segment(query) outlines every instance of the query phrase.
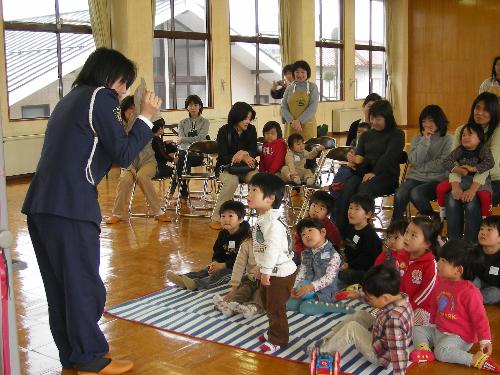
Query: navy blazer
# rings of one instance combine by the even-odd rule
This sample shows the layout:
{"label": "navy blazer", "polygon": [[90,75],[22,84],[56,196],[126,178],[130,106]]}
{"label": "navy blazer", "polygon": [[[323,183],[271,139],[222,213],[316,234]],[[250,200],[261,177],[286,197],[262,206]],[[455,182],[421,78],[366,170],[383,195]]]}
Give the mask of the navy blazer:
{"label": "navy blazer", "polygon": [[89,113],[91,98],[96,87],[78,86],[73,89],[56,105],[48,122],[40,159],[22,208],[23,214],[34,214],[39,213],[56,215],[72,219],[90,221],[100,225],[101,215],[98,200],[97,185],[114,162],[125,168],[129,166],[137,155],[152,138],[152,131],[143,120],[137,119],[129,133],[125,132],[120,111],[118,95],[114,90],[106,88],[100,89],[96,95],[92,113],[94,130],[97,134],[98,141],[91,165],[91,170],[95,185],[91,184],[86,177],[86,167],[92,151],[94,136],[89,123]]}

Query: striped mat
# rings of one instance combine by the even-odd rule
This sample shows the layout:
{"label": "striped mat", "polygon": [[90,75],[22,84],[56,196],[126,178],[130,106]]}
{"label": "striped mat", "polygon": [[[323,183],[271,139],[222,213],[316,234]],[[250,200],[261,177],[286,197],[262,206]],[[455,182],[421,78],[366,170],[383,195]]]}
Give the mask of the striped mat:
{"label": "striped mat", "polygon": [[[213,289],[202,291],[190,291],[174,287],[169,287],[145,296],[119,304],[109,309],[107,313],[113,316],[134,322],[145,324],[155,328],[185,335],[209,341],[229,345],[246,350],[260,353],[258,337],[268,329],[268,323],[266,315],[247,320],[240,315],[226,318],[214,308],[212,300],[215,293],[224,294],[230,290],[227,284]],[[317,316],[308,316],[294,312],[288,312],[290,339],[289,346],[270,355],[284,359],[301,362],[308,362],[308,356],[303,352],[303,347],[321,338],[336,324],[344,318],[345,314],[332,314]],[[355,374],[388,374],[392,371],[374,365],[365,360],[360,353],[352,347],[342,354],[341,367],[343,372]],[[358,301],[351,301],[350,305],[358,309],[369,308]]]}

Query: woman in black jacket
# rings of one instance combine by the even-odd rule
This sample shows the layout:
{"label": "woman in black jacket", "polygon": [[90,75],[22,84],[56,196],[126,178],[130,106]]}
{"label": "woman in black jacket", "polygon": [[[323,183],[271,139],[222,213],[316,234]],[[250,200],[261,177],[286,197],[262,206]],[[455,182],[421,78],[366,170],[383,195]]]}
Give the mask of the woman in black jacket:
{"label": "woman in black jacket", "polygon": [[[240,181],[248,182],[256,172],[255,168],[257,164],[255,160],[257,153],[257,135],[255,126],[250,123],[255,117],[256,113],[250,105],[244,102],[236,102],[229,111],[228,118],[228,123],[220,128],[217,135],[217,144],[218,156],[216,166],[217,173],[220,173],[220,180],[223,184],[221,190],[218,195],[209,226],[213,229],[217,230],[221,230],[219,211],[220,206],[226,201],[232,199]],[[237,175],[224,170],[224,166],[235,165],[247,166],[250,170],[245,173]]]}

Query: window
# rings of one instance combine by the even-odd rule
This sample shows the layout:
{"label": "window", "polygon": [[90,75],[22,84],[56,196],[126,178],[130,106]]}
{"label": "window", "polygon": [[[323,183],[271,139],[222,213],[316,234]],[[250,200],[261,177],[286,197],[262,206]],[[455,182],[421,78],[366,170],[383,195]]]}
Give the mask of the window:
{"label": "window", "polygon": [[355,91],[355,99],[364,99],[370,92],[375,92],[384,97],[386,84],[386,72],[385,61],[386,57],[385,50],[385,19],[384,0],[355,0],[355,80],[356,84]]}
{"label": "window", "polygon": [[3,0],[4,31],[9,109],[9,115],[11,119],[46,117],[50,116],[50,111],[64,94],[68,93],[77,75],[87,58],[95,49],[90,22],[87,0],[26,0],[21,7],[18,0]]}
{"label": "window", "polygon": [[269,104],[269,95],[273,80],[280,80],[282,72],[279,39],[279,11],[278,0],[230,0],[230,29],[231,51],[231,80],[232,102],[241,101],[256,104]]}
{"label": "window", "polygon": [[316,22],[315,29],[316,51],[316,83],[319,89],[320,101],[338,100],[342,100],[343,96],[342,84],[343,80],[342,74],[343,52],[344,48],[343,39],[343,0],[316,0],[315,7],[315,18]]}
{"label": "window", "polygon": [[186,97],[192,94],[198,95],[206,107],[211,106],[209,73],[210,51],[209,14],[206,0],[175,1],[171,0],[156,0],[156,6],[153,51],[153,68],[155,92],[163,99],[163,109],[183,109]]}

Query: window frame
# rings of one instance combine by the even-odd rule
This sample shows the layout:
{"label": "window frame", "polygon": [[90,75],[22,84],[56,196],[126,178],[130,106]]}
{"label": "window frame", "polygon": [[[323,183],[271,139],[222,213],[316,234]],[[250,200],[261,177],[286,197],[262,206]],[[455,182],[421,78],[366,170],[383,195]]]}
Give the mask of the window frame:
{"label": "window frame", "polygon": [[[281,36],[275,37],[264,36],[260,33],[259,26],[259,22],[258,18],[259,14],[259,7],[258,9],[259,0],[258,0],[254,0],[255,4],[255,35],[251,36],[233,35],[232,36],[229,29],[230,44],[230,50],[232,43],[244,43],[255,44],[256,53],[255,76],[255,90],[253,93],[253,97],[258,99],[258,103],[249,103],[252,105],[275,105],[280,103],[259,103],[262,96],[269,95],[269,92],[265,93],[260,93],[260,61],[259,57],[260,51],[259,44],[280,45],[279,38]],[[231,78],[232,76],[232,66],[231,68]],[[269,72],[261,71],[265,74]],[[232,89],[232,79],[231,81],[231,91]],[[232,91],[231,93],[231,101],[232,99]],[[228,12],[231,12],[230,8]],[[229,22],[229,28],[231,27]],[[231,62],[232,60],[232,54],[231,56]]]}
{"label": "window frame", "polygon": [[[319,68],[319,98],[320,102],[336,102],[343,101],[345,97],[344,92],[345,84],[344,86],[345,68],[345,43],[344,36],[345,14],[344,0],[339,0],[340,25],[339,26],[339,40],[335,40],[322,38],[323,9],[322,4],[323,0],[318,0],[320,4],[318,16],[320,39],[315,41],[315,48],[319,48],[320,61]],[[339,80],[340,88],[339,99],[329,100],[322,100],[323,92],[323,48],[337,48],[340,53],[339,61],[341,65],[340,68],[340,75]],[[316,20],[316,10],[315,8],[315,22]]]}
{"label": "window frame", "polygon": [[[153,25],[153,44],[156,38],[166,41],[173,41],[174,45],[173,52],[173,70],[172,74],[174,78],[173,88],[174,90],[173,103],[175,108],[167,108],[161,109],[162,112],[177,111],[184,111],[184,108],[178,108],[177,97],[177,71],[175,43],[176,40],[185,40],[188,42],[191,40],[204,41],[207,45],[207,76],[207,103],[204,103],[204,108],[213,108],[213,96],[212,73],[212,56],[211,17],[211,1],[205,0],[206,5],[205,10],[205,24],[206,32],[193,32],[170,30],[156,30]],[[175,4],[175,0],[169,0],[170,4],[171,30],[175,24],[175,13],[174,8]],[[189,57],[187,60],[187,73],[189,77]],[[186,50],[189,55],[189,44],[187,44]],[[165,102],[167,103],[170,98],[166,98]],[[153,77],[154,75],[154,61],[153,63]],[[186,85],[189,89],[190,82]],[[170,87],[168,93],[170,97]],[[166,81],[164,83],[166,86]]]}
{"label": "window frame", "polygon": [[[368,51],[369,58],[368,59],[369,84],[368,93],[373,93],[373,78],[372,69],[373,63],[372,52],[382,52],[386,53],[387,35],[385,35],[385,28],[384,31],[384,46],[373,45],[372,40],[372,5],[373,1],[377,1],[382,2],[384,11],[384,18],[386,13],[386,0],[369,0],[370,7],[369,8],[369,40],[368,44],[361,44],[355,43],[355,51],[360,50]],[[385,77],[384,75],[385,86],[387,84],[387,69],[384,68]],[[355,100],[364,100],[364,98],[356,98],[356,91],[355,93]],[[384,91],[384,98],[385,96],[385,89]],[[386,21],[384,20],[384,26]],[[355,85],[356,90],[357,85]],[[354,55],[354,59],[356,58]],[[356,18],[355,21],[356,24]],[[356,37],[353,38],[356,39]]]}
{"label": "window frame", "polygon": [[[5,42],[5,32],[8,31],[46,32],[55,34],[56,38],[57,72],[57,77],[59,101],[64,95],[63,79],[62,68],[62,59],[61,34],[88,34],[92,35],[92,30],[91,26],[87,25],[63,24],[61,19],[59,9],[59,0],[54,0],[55,18],[55,23],[19,22],[21,21],[3,21],[3,36]],[[39,120],[40,119],[48,119],[51,115],[41,117],[25,118],[11,118],[8,85],[7,83],[7,107],[9,121],[15,122]],[[5,71],[6,83],[8,82],[7,77],[7,63],[5,63]],[[4,42],[4,56],[7,56],[7,46]]]}

